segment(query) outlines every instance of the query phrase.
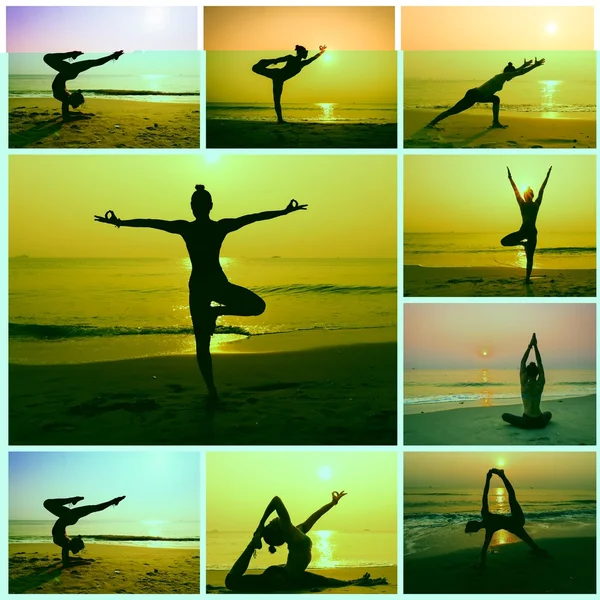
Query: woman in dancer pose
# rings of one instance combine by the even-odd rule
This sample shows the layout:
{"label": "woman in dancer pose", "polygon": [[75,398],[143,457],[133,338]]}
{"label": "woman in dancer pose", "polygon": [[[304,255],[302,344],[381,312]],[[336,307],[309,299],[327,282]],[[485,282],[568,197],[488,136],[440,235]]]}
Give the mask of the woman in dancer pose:
{"label": "woman in dancer pose", "polygon": [[525,284],[531,284],[531,274],[533,266],[533,259],[537,243],[537,235],[536,222],[539,210],[543,199],[544,191],[549,179],[553,167],[550,167],[539,191],[537,201],[534,202],[534,193],[531,187],[526,188],[523,199],[513,179],[509,168],[507,166],[508,177],[515,194],[516,199],[519,205],[522,218],[522,224],[520,229],[502,238],[501,243],[504,246],[510,246],[523,245],[526,253],[526,273]]}
{"label": "woman in dancer pose", "polygon": [[[528,544],[536,555],[548,557],[548,553],[537,545],[524,529],[525,519],[523,511],[516,498],[514,489],[502,470],[493,468],[488,471],[483,492],[481,515],[482,521],[467,521],[465,528],[465,533],[474,533],[485,528],[485,538],[481,553],[480,560],[476,567],[483,568],[486,562],[487,550],[495,532],[501,530],[505,530],[515,535]],[[489,509],[488,498],[490,483],[493,474],[498,475],[504,483],[508,496],[511,515],[492,514]]]}
{"label": "woman in dancer pose", "polygon": [[[307,205],[301,205],[295,200],[291,200],[285,209],[250,214],[236,218],[228,218],[214,221],[209,217],[213,206],[211,194],[201,185],[196,185],[196,189],[191,198],[191,208],[195,221],[180,220],[170,221],[155,219],[142,219],[122,220],[117,218],[113,211],[109,211],[103,216],[95,216],[96,221],[122,227],[133,227],[152,228],[180,235],[186,244],[192,266],[189,282],[189,304],[196,343],[197,362],[208,389],[210,400],[218,400],[218,394],[215,386],[210,351],[210,338],[214,334],[217,318],[224,315],[257,316],[264,312],[266,305],[263,299],[253,292],[243,287],[230,283],[222,269],[219,259],[222,244],[227,235],[255,222],[268,220],[306,209]],[[220,306],[210,306],[213,301]]]}
{"label": "woman in dancer pose", "polygon": [[80,534],[73,538],[69,538],[66,532],[66,527],[77,523],[80,519],[93,513],[102,511],[112,506],[117,506],[126,496],[122,496],[101,504],[95,505],[82,506],[74,508],[67,508],[67,504],[75,505],[85,498],[81,497],[59,498],[45,500],[43,504],[46,509],[58,518],[52,529],[53,542],[62,549],[62,556],[63,566],[70,562],[69,551],[75,554],[79,553],[85,546]]}
{"label": "woman in dancer pose", "polygon": [[[300,73],[302,69],[313,62],[325,52],[326,48],[324,45],[319,47],[319,52],[307,60],[308,51],[305,47],[297,45],[295,46],[296,55],[287,55],[283,57],[272,59],[262,59],[252,67],[252,71],[257,74],[264,76],[272,80],[273,90],[274,105],[278,123],[286,123],[282,117],[281,100],[284,82]],[[283,62],[287,63],[281,68],[269,68],[270,66]]]}
{"label": "woman in dancer pose", "polygon": [[84,53],[77,51],[63,53],[53,53],[47,54],[42,58],[46,64],[58,72],[52,83],[53,97],[62,103],[62,115],[64,120],[73,119],[73,115],[69,112],[69,107],[77,108],[84,103],[84,97],[80,90],[72,93],[68,92],[66,86],[66,81],[75,79],[79,74],[92,68],[103,65],[112,60],[117,60],[123,53],[123,51],[118,51],[110,55],[97,59],[80,61],[71,63],[66,61],[69,59],[76,59]]}
{"label": "woman in dancer pose", "polygon": [[[345,581],[327,577],[306,571],[312,557],[312,542],[307,534],[317,521],[337,504],[346,492],[332,492],[332,500],[314,513],[300,525],[293,525],[289,514],[281,499],[277,496],[272,499],[265,511],[251,541],[226,576],[225,586],[232,591],[239,593],[264,593],[280,591],[294,591],[321,588],[343,587],[351,585],[370,586],[388,584],[385,578],[372,579],[367,572],[361,579]],[[246,574],[251,558],[256,551],[262,548],[262,539],[268,544],[270,553],[276,553],[276,547],[287,544],[288,552],[286,564],[281,566],[275,565],[268,567],[262,574]],[[268,518],[274,511],[279,515],[265,525]]]}

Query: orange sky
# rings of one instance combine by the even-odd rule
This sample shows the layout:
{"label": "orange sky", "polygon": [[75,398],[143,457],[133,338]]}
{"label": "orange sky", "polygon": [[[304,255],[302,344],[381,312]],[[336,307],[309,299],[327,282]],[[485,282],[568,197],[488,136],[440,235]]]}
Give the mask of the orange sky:
{"label": "orange sky", "polygon": [[206,7],[204,15],[204,50],[277,50],[283,48],[293,48],[297,44],[313,48],[325,44],[332,50],[394,50],[394,7],[301,7],[297,6],[281,7],[235,7]]}
{"label": "orange sky", "polygon": [[537,48],[541,50],[594,50],[594,20],[592,7],[518,7],[510,6],[470,7],[439,7],[403,7],[401,15],[402,30],[401,34],[402,50],[515,50]]}

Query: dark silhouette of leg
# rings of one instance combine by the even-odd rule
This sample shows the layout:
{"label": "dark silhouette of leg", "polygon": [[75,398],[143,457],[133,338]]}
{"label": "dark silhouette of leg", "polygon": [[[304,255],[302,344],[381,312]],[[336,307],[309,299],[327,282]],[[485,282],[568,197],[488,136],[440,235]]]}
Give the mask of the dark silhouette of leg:
{"label": "dark silhouette of leg", "polygon": [[509,505],[511,509],[511,514],[513,521],[521,527],[523,527],[525,520],[524,514],[521,507],[516,498],[516,495],[513,487],[505,475],[503,470],[494,470],[503,481],[509,497]]}
{"label": "dark silhouette of leg", "polygon": [[276,75],[279,70],[281,70],[277,68],[273,69],[267,68],[271,65],[276,64],[275,60],[269,59],[262,59],[252,67],[252,71],[257,74],[273,79]]}
{"label": "dark silhouette of leg", "polygon": [[475,95],[469,90],[461,100],[457,102],[454,106],[441,113],[432,120],[426,127],[433,127],[439,122],[453,115],[458,114],[472,107],[477,101]]}
{"label": "dark silhouette of leg", "polygon": [[531,282],[530,278],[533,266],[533,260],[536,247],[537,243],[537,240],[534,236],[532,239],[528,239],[527,243],[525,245],[525,249],[527,262],[526,271],[526,276],[525,283],[530,283]]}
{"label": "dark silhouette of leg", "polygon": [[214,381],[212,363],[212,358],[210,352],[210,340],[214,331],[217,315],[210,305],[211,299],[202,291],[198,292],[195,290],[190,289],[189,302],[191,315],[194,331],[196,346],[196,352],[197,362],[202,376],[205,382],[210,398],[214,399],[218,399],[218,395]]}
{"label": "dark silhouette of leg", "polygon": [[486,475],[486,481],[484,487],[482,498],[482,505],[481,514],[484,519],[490,512],[489,509],[488,497],[490,485],[490,480],[491,482],[492,475],[490,471]]}
{"label": "dark silhouette of leg", "polygon": [[197,362],[201,373],[206,385],[210,398],[214,400],[218,400],[218,393],[214,381],[212,362],[212,358],[210,352],[210,343],[211,335],[205,331],[195,332]]}
{"label": "dark silhouette of leg", "polygon": [[212,308],[215,312],[217,316],[227,315],[242,316],[257,316],[265,312],[266,304],[262,298],[253,292],[243,287],[229,283],[224,286],[220,286],[213,295],[213,299],[222,306]]}
{"label": "dark silhouette of leg", "polygon": [[355,585],[368,587],[378,585],[387,585],[387,579],[383,578],[372,579],[369,573],[365,573],[360,579],[352,580],[341,580],[327,577],[310,572],[305,571],[298,579],[294,581],[294,589],[326,588],[334,588]]}
{"label": "dark silhouette of leg", "polygon": [[542,429],[549,423],[552,417],[552,412],[547,411],[537,417],[533,417],[523,414],[523,416],[514,415],[510,413],[504,413],[501,418],[506,422],[523,429]]}
{"label": "dark silhouette of leg", "polygon": [[60,518],[70,513],[72,509],[66,507],[65,504],[73,504],[83,497],[71,497],[69,498],[46,499],[43,504],[46,509],[54,515]]}
{"label": "dark silhouette of leg", "polygon": [[492,102],[493,120],[492,127],[502,128],[506,127],[499,122],[500,100],[499,96],[494,95],[484,101],[488,102],[490,101]]}
{"label": "dark silhouette of leg", "polygon": [[526,236],[520,229],[519,231],[511,233],[506,236],[500,241],[503,246],[509,246],[524,245]]}
{"label": "dark silhouette of leg", "polygon": [[43,58],[44,62],[49,66],[59,72],[63,72],[71,68],[72,64],[66,61],[65,59],[76,58],[77,53],[73,52],[68,52],[66,53],[52,53],[46,54]]}
{"label": "dark silhouette of leg", "polygon": [[273,95],[275,111],[277,116],[278,123],[285,123],[282,116],[281,102],[281,98],[283,89],[283,82],[273,79]]}
{"label": "dark silhouette of leg", "polygon": [[539,547],[535,542],[524,529],[525,528],[521,528],[511,532],[515,535],[528,544],[533,551],[536,555],[546,557],[550,557],[549,553],[545,550]]}
{"label": "dark silhouette of leg", "polygon": [[72,73],[76,76],[83,72],[95,67],[103,65],[113,60],[117,60],[123,52],[119,51],[107,56],[97,59],[79,61],[68,65]]}
{"label": "dark silhouette of leg", "polygon": [[[245,574],[255,550],[261,547],[259,539],[253,538],[252,540],[236,561],[225,578],[225,585],[230,591],[245,593],[254,593],[274,591],[277,586],[273,587],[277,578],[274,573],[277,569],[281,570],[281,567],[269,567],[263,574],[247,575]],[[281,577],[282,581],[282,590],[284,577]],[[270,573],[274,577],[269,577]]]}
{"label": "dark silhouette of leg", "polygon": [[95,512],[99,512],[105,510],[109,507],[118,505],[126,496],[122,496],[100,504],[78,507],[71,509],[71,515],[75,516],[78,519],[82,518],[91,514]]}

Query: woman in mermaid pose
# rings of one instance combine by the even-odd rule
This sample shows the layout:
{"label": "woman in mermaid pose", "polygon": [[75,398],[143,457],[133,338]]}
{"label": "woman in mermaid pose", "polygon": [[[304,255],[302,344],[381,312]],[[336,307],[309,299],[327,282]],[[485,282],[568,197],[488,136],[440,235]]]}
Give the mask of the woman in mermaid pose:
{"label": "woman in mermaid pose", "polygon": [[[273,91],[274,105],[278,123],[286,123],[282,117],[281,100],[284,82],[300,73],[302,69],[313,62],[325,52],[326,48],[324,45],[319,47],[319,52],[309,59],[307,59],[308,53],[307,49],[302,46],[296,45],[295,49],[296,55],[287,55],[283,57],[272,59],[265,59],[261,60],[252,67],[253,72],[271,79],[273,84]],[[281,68],[269,68],[270,66],[283,62],[287,63]]]}
{"label": "woman in mermaid pose", "polygon": [[526,188],[523,199],[513,179],[509,168],[507,166],[508,177],[515,194],[516,199],[519,205],[522,218],[522,224],[520,229],[502,238],[501,243],[504,246],[510,246],[523,245],[526,253],[526,273],[525,284],[531,284],[531,274],[533,266],[533,258],[537,243],[537,236],[536,221],[543,198],[545,188],[548,182],[553,167],[550,167],[539,191],[537,201],[533,201],[534,197],[534,193],[531,187]]}
{"label": "woman in mermaid pose", "polygon": [[[69,110],[69,106],[76,108],[84,103],[84,97],[80,90],[73,93],[68,92],[66,86],[66,81],[75,79],[81,73],[91,68],[103,65],[112,60],[117,60],[123,53],[123,51],[117,51],[110,55],[97,59],[80,61],[72,63],[66,61],[69,59],[76,59],[84,53],[77,51],[63,53],[53,53],[47,54],[42,58],[46,64],[58,72],[52,83],[53,97],[62,103],[62,112],[63,120],[71,120],[75,118]],[[81,114],[78,118],[84,118]]]}
{"label": "woman in mermaid pose", "polygon": [[[155,219],[142,219],[122,220],[117,218],[113,211],[108,211],[104,217],[96,215],[95,221],[114,225],[118,227],[136,227],[151,228],[180,235],[186,244],[192,266],[189,282],[189,305],[196,343],[197,362],[208,389],[210,400],[219,400],[214,381],[210,348],[210,339],[214,332],[217,318],[224,315],[257,316],[264,312],[266,305],[263,299],[253,292],[243,287],[230,283],[222,269],[219,259],[222,244],[227,235],[255,222],[268,220],[306,209],[307,205],[299,205],[296,200],[291,200],[285,209],[250,214],[236,218],[229,218],[213,221],[209,216],[213,206],[211,194],[201,185],[196,185],[196,189],[191,198],[191,208],[195,221],[180,220],[170,221]],[[211,306],[212,301],[220,306]]]}
{"label": "woman in mermaid pose", "polygon": [[69,538],[66,532],[66,527],[77,523],[80,519],[93,513],[102,511],[112,506],[117,506],[126,496],[122,496],[101,504],[84,506],[73,508],[67,508],[67,504],[75,505],[85,498],[77,497],[50,499],[45,500],[43,504],[46,509],[58,518],[52,529],[53,543],[62,548],[62,555],[63,567],[70,562],[69,551],[75,554],[79,553],[85,546],[80,534],[73,538]]}
{"label": "woman in mermaid pose", "polygon": [[[523,406],[523,413],[522,417],[508,413],[502,415],[503,420],[518,427],[526,429],[542,429],[549,423],[552,417],[552,413],[548,411],[542,412],[540,408],[541,399],[546,380],[540,352],[539,352],[536,334],[533,333],[531,340],[521,360],[520,367],[520,381]],[[532,347],[534,350],[537,363],[533,362],[526,364]]]}
{"label": "woman in mermaid pose", "polygon": [[[388,584],[385,578],[372,579],[367,572],[361,579],[346,581],[327,577],[306,571],[312,557],[312,542],[307,533],[323,515],[333,508],[346,493],[342,492],[332,492],[332,500],[314,513],[300,525],[294,526],[287,510],[281,499],[277,496],[272,499],[265,511],[251,541],[226,576],[225,586],[232,591],[239,593],[264,593],[280,591],[294,591],[321,588],[343,587],[351,585],[370,586]],[[288,544],[288,556],[285,566],[274,565],[267,568],[263,573],[251,575],[246,574],[251,558],[257,550],[262,548],[262,539],[269,545],[269,551],[275,554],[277,546]],[[279,515],[265,525],[268,518],[274,511]]]}
{"label": "woman in mermaid pose", "polygon": [[[475,566],[482,569],[485,565],[487,550],[495,532],[501,530],[506,530],[527,543],[538,556],[549,557],[548,553],[537,545],[524,529],[525,519],[523,511],[516,498],[514,489],[502,470],[493,468],[488,471],[483,492],[481,515],[482,521],[467,521],[464,532],[469,533],[477,532],[481,529],[485,529],[485,538],[479,563]],[[511,515],[492,514],[489,509],[488,498],[490,483],[493,474],[499,476],[504,483],[508,496]]]}

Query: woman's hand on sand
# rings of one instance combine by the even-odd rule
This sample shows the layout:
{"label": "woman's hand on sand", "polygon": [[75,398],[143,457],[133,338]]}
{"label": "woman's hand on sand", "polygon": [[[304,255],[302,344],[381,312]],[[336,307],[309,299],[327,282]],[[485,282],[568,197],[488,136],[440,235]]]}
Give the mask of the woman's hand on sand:
{"label": "woman's hand on sand", "polygon": [[323,54],[327,48],[327,46],[325,45],[320,45],[319,48],[320,54]]}
{"label": "woman's hand on sand", "polygon": [[306,210],[307,204],[301,205],[294,199],[292,199],[287,206],[285,210],[287,214],[288,213],[294,212],[300,210]]}
{"label": "woman's hand on sand", "polygon": [[104,216],[95,215],[94,220],[98,222],[110,224],[114,225],[118,227],[120,226],[120,219],[118,219],[113,211],[109,209]]}
{"label": "woman's hand on sand", "polygon": [[343,496],[347,495],[347,493],[343,491],[338,493],[339,492],[336,491],[332,492],[332,501],[334,505],[337,505],[339,501]]}

